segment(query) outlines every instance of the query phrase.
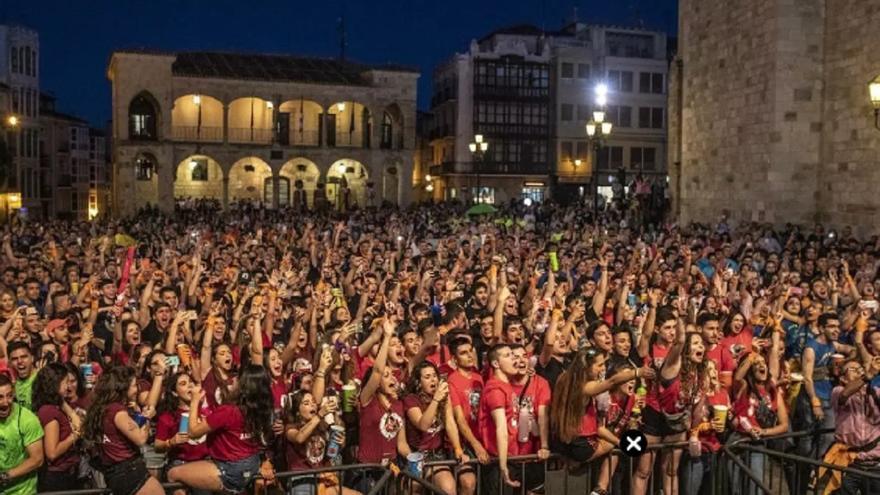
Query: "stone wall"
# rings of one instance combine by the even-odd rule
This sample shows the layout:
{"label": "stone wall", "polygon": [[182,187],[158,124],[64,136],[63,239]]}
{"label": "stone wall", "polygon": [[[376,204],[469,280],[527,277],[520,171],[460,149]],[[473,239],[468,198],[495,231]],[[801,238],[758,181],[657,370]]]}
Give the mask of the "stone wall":
{"label": "stone wall", "polygon": [[866,232],[880,225],[880,219],[875,217],[880,201],[873,192],[873,182],[880,177],[880,131],[875,129],[866,84],[880,73],[880,32],[875,28],[880,18],[880,0],[851,0],[831,2],[820,0],[682,0],[680,6],[680,46],[681,74],[670,78],[670,134],[671,192],[682,221],[713,221],[725,213],[735,221],[761,221],[773,223],[822,221],[834,225],[850,225]]}

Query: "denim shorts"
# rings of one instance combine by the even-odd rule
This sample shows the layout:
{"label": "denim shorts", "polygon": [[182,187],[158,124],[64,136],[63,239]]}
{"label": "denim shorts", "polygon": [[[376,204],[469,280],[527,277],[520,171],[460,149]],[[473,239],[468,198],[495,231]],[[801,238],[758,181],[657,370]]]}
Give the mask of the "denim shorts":
{"label": "denim shorts", "polygon": [[259,473],[261,462],[259,453],[237,461],[214,461],[220,473],[220,477],[224,492],[227,493],[237,495],[244,491],[250,483]]}

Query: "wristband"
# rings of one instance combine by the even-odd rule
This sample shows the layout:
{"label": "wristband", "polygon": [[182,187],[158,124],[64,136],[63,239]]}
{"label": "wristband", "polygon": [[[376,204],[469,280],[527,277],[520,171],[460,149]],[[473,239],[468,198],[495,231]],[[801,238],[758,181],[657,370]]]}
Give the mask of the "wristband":
{"label": "wristband", "polygon": [[820,399],[816,398],[812,398],[811,401],[812,408],[813,407],[821,407],[822,405]]}

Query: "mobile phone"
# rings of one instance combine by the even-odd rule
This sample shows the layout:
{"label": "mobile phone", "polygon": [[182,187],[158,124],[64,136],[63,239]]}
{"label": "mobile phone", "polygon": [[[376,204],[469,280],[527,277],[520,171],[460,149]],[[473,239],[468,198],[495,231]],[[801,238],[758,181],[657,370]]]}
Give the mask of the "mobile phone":
{"label": "mobile phone", "polygon": [[180,360],[178,356],[174,355],[172,356],[167,356],[165,359],[165,363],[167,367],[172,368],[176,370],[179,366],[180,364]]}
{"label": "mobile phone", "polygon": [[637,298],[635,294],[631,293],[627,295],[627,303],[629,307],[635,308],[637,303]]}

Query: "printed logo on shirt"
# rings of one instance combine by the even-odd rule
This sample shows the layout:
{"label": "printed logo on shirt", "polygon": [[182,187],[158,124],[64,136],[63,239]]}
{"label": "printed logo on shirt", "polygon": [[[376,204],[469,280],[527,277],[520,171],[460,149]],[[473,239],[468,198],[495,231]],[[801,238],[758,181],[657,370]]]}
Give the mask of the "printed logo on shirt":
{"label": "printed logo on shirt", "polygon": [[311,435],[306,442],[306,457],[309,464],[315,466],[320,464],[325,456],[326,444],[325,438],[321,435]]}
{"label": "printed logo on shirt", "polygon": [[472,389],[468,395],[468,400],[470,407],[470,415],[471,421],[477,421],[478,417],[480,402],[481,394],[481,390],[476,389]]}
{"label": "printed logo on shirt", "polygon": [[398,432],[403,425],[402,418],[394,412],[386,412],[381,418],[379,424],[380,432],[386,440],[391,440],[395,438]]}

